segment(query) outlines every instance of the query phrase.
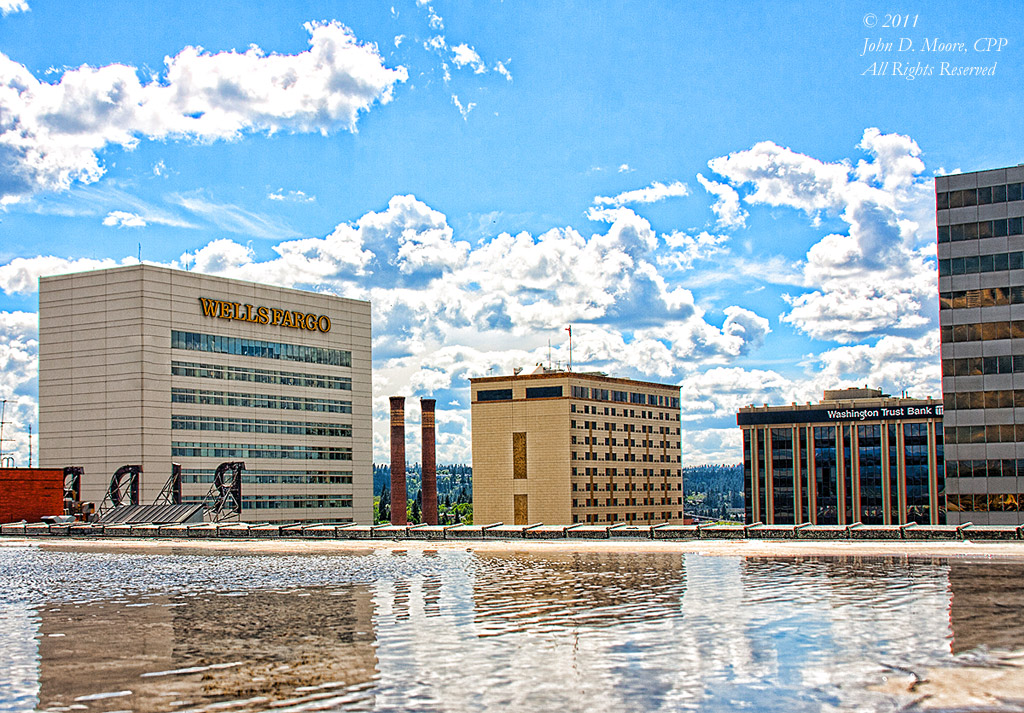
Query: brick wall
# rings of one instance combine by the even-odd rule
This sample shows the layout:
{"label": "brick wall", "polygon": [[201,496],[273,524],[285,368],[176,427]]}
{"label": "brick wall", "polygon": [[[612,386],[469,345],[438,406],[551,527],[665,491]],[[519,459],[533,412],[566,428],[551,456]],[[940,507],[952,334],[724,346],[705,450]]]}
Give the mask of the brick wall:
{"label": "brick wall", "polygon": [[0,473],[0,523],[16,522],[24,519],[30,522],[38,522],[42,516],[59,515],[63,514],[63,471],[59,469],[21,468],[1,468]]}

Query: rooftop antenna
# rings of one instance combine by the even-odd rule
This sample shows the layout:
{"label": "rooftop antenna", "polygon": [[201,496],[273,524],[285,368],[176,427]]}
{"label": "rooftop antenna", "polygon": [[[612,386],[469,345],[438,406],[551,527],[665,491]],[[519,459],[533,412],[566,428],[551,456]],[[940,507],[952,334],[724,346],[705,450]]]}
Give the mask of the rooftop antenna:
{"label": "rooftop antenna", "polygon": [[139,242],[138,245],[138,261],[141,265],[141,242]]}
{"label": "rooftop antenna", "polygon": [[0,402],[0,467],[14,467],[14,459],[13,455],[5,455],[3,451],[5,441],[9,439],[4,438],[3,433],[5,422],[6,399],[2,399]]}
{"label": "rooftop antenna", "polygon": [[548,362],[547,366],[550,371],[551,368],[551,341],[552,340],[548,339]]}
{"label": "rooftop antenna", "polygon": [[572,334],[571,325],[569,325],[566,330],[569,336],[569,352],[568,371],[572,372]]}
{"label": "rooftop antenna", "polygon": [[28,467],[31,468],[32,466],[33,442],[32,444],[32,424],[30,423],[28,427],[29,454],[28,461]]}

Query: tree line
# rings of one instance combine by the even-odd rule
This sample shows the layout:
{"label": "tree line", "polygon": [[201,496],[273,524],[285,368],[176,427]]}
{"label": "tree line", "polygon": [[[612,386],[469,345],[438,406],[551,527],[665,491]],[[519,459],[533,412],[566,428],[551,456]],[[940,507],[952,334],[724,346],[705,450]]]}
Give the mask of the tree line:
{"label": "tree line", "polygon": [[[687,515],[719,519],[730,519],[732,512],[744,509],[743,465],[713,464],[682,468]],[[437,484],[439,511],[439,521],[443,524],[472,523],[472,467],[465,464],[437,465]],[[373,487],[375,495],[375,516],[379,522],[389,522],[391,510],[390,495],[390,464],[373,464]],[[406,491],[409,497],[406,506],[409,523],[419,523],[422,517],[421,466],[418,462],[406,465]]]}
{"label": "tree line", "polygon": [[742,510],[744,506],[744,497],[743,468],[742,464],[731,465],[723,464],[683,467],[685,502],[684,509],[687,515],[725,520],[732,519],[730,511]]}
{"label": "tree line", "polygon": [[[438,524],[472,524],[472,467],[464,464],[438,464],[437,469]],[[390,486],[391,472],[389,464],[373,464],[374,511],[376,523],[390,522],[392,504],[390,496]],[[422,522],[422,472],[420,463],[406,464],[406,492],[409,497],[406,504],[407,520],[414,524]]]}

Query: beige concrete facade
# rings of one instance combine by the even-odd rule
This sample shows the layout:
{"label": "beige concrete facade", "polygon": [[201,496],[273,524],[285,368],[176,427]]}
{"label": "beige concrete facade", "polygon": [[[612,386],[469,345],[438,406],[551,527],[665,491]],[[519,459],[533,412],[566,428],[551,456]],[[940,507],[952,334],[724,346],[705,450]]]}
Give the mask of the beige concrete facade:
{"label": "beige concrete facade", "polygon": [[142,464],[141,502],[151,503],[169,477],[172,461],[182,464],[184,501],[198,501],[208,493],[216,465],[226,461],[245,461],[242,519],[250,521],[353,521],[368,524],[372,519],[371,354],[370,304],[366,302],[144,265],[41,278],[39,370],[40,463],[52,467],[83,465],[82,497],[100,504],[114,470],[125,464]]}
{"label": "beige concrete facade", "polygon": [[676,386],[614,378],[602,374],[541,370],[533,374],[471,379],[474,523],[521,524],[627,523],[634,524],[679,523],[683,517],[679,391]]}

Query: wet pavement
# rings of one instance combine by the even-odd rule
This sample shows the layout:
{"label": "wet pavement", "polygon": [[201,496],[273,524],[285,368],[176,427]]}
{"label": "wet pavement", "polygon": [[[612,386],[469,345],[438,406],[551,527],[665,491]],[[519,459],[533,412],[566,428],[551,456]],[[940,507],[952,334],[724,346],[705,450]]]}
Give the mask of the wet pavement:
{"label": "wet pavement", "polygon": [[425,711],[914,710],[1024,710],[1024,613],[1024,559],[957,556],[745,556],[625,547],[550,548],[516,544],[500,547],[383,544],[348,550],[254,550],[211,542],[201,546],[7,542],[0,551],[0,710],[95,711],[287,711],[310,710]]}

